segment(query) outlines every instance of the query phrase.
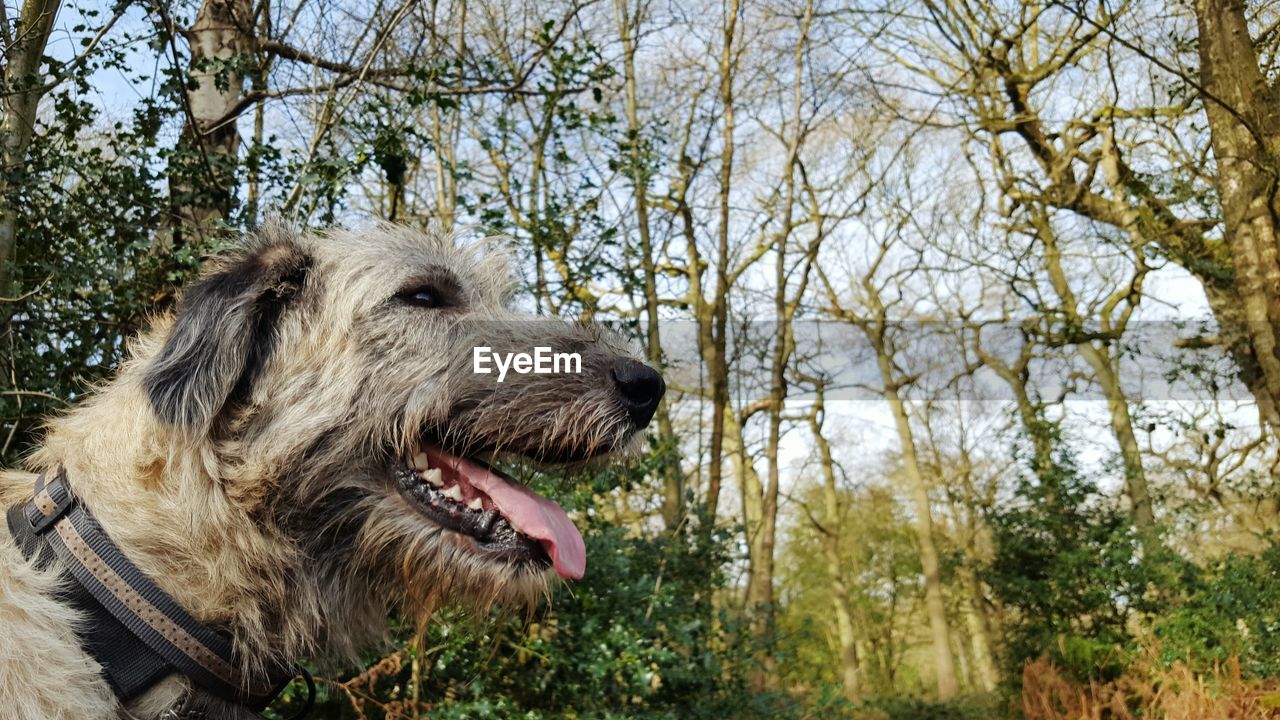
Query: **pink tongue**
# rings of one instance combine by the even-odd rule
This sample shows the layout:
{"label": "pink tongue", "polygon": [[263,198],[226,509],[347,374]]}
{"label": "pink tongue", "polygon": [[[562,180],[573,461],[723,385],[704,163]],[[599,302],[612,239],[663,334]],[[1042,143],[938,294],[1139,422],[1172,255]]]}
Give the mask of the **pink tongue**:
{"label": "pink tongue", "polygon": [[516,530],[540,542],[550,557],[557,573],[561,578],[578,579],[583,577],[586,564],[585,546],[581,534],[561,507],[554,502],[542,497],[523,486],[505,481],[495,473],[476,463],[431,449],[427,453],[432,467],[450,466],[476,489],[488,496],[497,510],[509,521]]}

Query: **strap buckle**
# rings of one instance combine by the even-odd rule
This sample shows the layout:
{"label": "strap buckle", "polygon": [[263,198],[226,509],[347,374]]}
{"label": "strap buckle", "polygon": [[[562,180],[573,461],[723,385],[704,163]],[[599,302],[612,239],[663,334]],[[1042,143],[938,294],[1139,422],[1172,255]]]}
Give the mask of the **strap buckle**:
{"label": "strap buckle", "polygon": [[33,531],[38,534],[43,532],[65,514],[74,505],[75,499],[66,480],[65,468],[59,465],[52,480],[46,483],[44,472],[37,478],[33,495],[24,509],[24,514]]}

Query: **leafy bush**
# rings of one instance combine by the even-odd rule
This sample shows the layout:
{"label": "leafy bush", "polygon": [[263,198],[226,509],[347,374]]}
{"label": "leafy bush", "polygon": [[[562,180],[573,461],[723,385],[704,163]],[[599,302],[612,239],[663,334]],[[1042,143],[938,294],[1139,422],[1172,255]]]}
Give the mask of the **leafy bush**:
{"label": "leafy bush", "polygon": [[1280,677],[1280,544],[1273,539],[1269,546],[1257,556],[1230,554],[1203,573],[1184,603],[1155,624],[1166,661],[1183,660],[1195,668],[1202,669],[1225,663],[1231,658],[1238,657],[1246,677]]}
{"label": "leafy bush", "polygon": [[983,576],[1009,612],[1006,636],[1009,677],[1018,678],[1023,660],[1048,654],[1058,666],[1078,678],[1113,677],[1123,668],[1117,650],[1130,641],[1129,622],[1134,612],[1152,609],[1157,601],[1148,590],[1161,585],[1160,558],[1147,557],[1128,517],[1078,472],[1071,456],[1061,455],[1041,467],[1034,477],[1023,476],[1017,485],[1015,503],[989,514],[996,550]]}
{"label": "leafy bush", "polygon": [[[712,598],[724,588],[728,538],[629,533],[624,529],[589,521],[583,529],[591,562],[586,579],[560,589],[528,626],[523,619],[498,615],[483,621],[444,616],[428,630],[418,652],[407,647],[408,630],[401,632],[402,650],[373,663],[364,673],[323,681],[318,718],[350,718],[355,705],[370,718],[409,717],[414,658],[418,659],[418,712],[429,718],[492,718],[506,720],[548,718],[715,718],[784,717],[791,714],[789,698],[779,695],[754,695],[747,691],[748,647],[736,623],[714,609]],[[297,701],[297,689],[281,711]]]}
{"label": "leafy bush", "polygon": [[[77,75],[72,83],[51,95],[50,115],[31,144],[26,162],[0,171],[14,191],[6,200],[19,208],[16,231],[19,238],[13,262],[16,283],[23,291],[14,303],[6,302],[12,333],[2,350],[10,355],[4,376],[17,392],[0,394],[0,464],[14,467],[36,441],[40,418],[56,411],[114,370],[124,355],[127,339],[144,326],[148,315],[170,303],[178,286],[194,273],[201,255],[214,249],[213,239],[175,241],[178,233],[172,222],[166,183],[187,181],[166,163],[166,134],[181,121],[180,85],[138,102],[130,117],[111,121],[90,99],[89,75]],[[110,52],[104,62],[102,67],[125,71],[127,59]]]}

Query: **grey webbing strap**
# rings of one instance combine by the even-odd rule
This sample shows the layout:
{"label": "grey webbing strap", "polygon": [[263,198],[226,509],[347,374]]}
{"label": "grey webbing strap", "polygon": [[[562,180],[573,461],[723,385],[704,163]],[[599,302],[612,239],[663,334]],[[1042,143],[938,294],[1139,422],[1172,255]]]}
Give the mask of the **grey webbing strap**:
{"label": "grey webbing strap", "polygon": [[296,668],[281,668],[266,678],[245,676],[237,666],[231,641],[223,634],[200,623],[131,562],[72,493],[62,467],[47,484],[42,474],[37,480],[33,497],[22,510],[32,532],[43,537],[82,587],[135,636],[176,669],[213,694],[257,710],[263,709],[296,674]]}

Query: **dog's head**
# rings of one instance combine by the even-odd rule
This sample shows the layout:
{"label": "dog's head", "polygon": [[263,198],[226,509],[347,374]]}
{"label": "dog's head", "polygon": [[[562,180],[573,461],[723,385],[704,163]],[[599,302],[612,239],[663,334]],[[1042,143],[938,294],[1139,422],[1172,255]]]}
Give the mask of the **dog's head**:
{"label": "dog's head", "polygon": [[634,450],[664,391],[657,372],[637,361],[629,345],[597,326],[536,319],[511,310],[508,258],[484,242],[463,244],[449,234],[386,227],[312,237],[271,228],[207,270],[185,293],[145,367],[143,385],[155,414],[177,437],[211,450],[219,482],[262,528],[295,545],[300,555],[351,582],[369,582],[369,592],[395,592],[412,612],[463,596],[479,603],[527,602],[545,591],[550,577],[580,578],[586,565],[582,538],[562,509],[499,469],[500,464],[528,462],[541,467],[572,466]]}

